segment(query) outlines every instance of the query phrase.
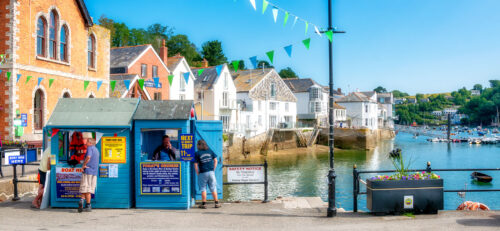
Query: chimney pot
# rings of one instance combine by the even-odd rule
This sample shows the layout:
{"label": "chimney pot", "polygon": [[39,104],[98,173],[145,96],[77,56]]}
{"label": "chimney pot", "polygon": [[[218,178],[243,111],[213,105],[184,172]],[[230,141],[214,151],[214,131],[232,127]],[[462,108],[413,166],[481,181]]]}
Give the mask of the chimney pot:
{"label": "chimney pot", "polygon": [[204,68],[208,68],[208,61],[204,58],[202,62],[200,63],[202,63],[202,67]]}

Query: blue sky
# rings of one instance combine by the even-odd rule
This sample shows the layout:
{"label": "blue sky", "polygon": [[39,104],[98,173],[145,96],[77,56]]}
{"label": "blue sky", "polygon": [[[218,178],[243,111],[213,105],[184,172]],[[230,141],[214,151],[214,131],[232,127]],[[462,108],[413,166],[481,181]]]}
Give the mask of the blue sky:
{"label": "blue sky", "polygon": [[[333,0],[334,26],[348,33],[334,36],[334,84],[345,92],[357,90],[371,90],[380,85],[390,90],[398,89],[412,94],[421,93],[449,92],[464,86],[470,88],[477,82],[487,87],[489,79],[500,79],[500,1],[496,0]],[[203,42],[216,39],[222,41],[224,51],[229,60],[244,59],[247,67],[251,66],[249,57],[257,55],[259,59],[267,59],[265,52],[275,50],[275,59],[274,66],[279,70],[286,67],[292,67],[302,78],[309,77],[324,85],[328,85],[328,47],[327,38],[315,35],[313,27],[309,26],[309,33],[305,35],[304,23],[299,21],[292,29],[293,17],[290,17],[286,27],[283,26],[283,13],[279,11],[278,22],[274,23],[270,6],[262,15],[262,0],[256,0],[258,11],[254,11],[249,0],[147,0],[140,1],[123,0],[86,0],[87,7],[95,22],[102,15],[127,24],[130,27],[146,27],[151,24],[158,23],[174,27],[176,33],[185,34],[200,48]],[[308,21],[322,27],[327,28],[327,0],[271,0],[269,1]],[[305,49],[301,42],[308,37],[312,38],[310,51]],[[282,47],[293,44],[293,53],[290,59]]]}

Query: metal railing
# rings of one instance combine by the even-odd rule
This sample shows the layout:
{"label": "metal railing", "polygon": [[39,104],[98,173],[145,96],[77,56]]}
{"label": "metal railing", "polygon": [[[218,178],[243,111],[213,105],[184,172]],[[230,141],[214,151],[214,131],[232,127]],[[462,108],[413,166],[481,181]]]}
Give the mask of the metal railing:
{"label": "metal railing", "polygon": [[223,182],[224,185],[245,184],[264,184],[264,199],[261,203],[265,203],[269,202],[268,197],[268,164],[266,160],[264,163],[265,164],[259,164],[239,165],[223,165],[223,167],[264,167],[264,182]]}
{"label": "metal railing", "polygon": [[[353,212],[358,212],[358,195],[363,194],[367,194],[367,192],[360,192],[360,174],[377,173],[387,173],[396,172],[396,170],[374,170],[358,171],[356,164],[353,167]],[[500,168],[488,168],[466,169],[431,169],[431,163],[427,161],[427,169],[418,169],[408,170],[408,172],[425,172],[429,173],[433,172],[443,172],[447,171],[449,172],[454,171],[458,172],[459,171],[500,171]],[[500,189],[450,189],[446,190],[446,189],[442,192],[491,192],[500,191]]]}

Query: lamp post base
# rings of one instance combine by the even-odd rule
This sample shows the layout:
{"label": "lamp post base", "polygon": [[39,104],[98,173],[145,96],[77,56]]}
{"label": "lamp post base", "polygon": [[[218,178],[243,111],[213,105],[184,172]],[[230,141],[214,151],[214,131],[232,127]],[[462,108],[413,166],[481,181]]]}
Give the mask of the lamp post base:
{"label": "lamp post base", "polygon": [[328,202],[327,217],[332,217],[336,216],[337,212],[337,209],[335,203],[335,180],[336,176],[335,172],[333,168],[332,167],[329,171],[328,178],[329,185],[328,192]]}

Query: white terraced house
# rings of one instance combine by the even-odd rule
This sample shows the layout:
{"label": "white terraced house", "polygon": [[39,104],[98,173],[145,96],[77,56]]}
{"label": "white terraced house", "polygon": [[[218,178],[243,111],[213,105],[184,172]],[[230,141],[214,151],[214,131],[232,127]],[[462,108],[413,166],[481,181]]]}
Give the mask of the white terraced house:
{"label": "white terraced house", "polygon": [[337,102],[338,104],[346,108],[348,125],[354,128],[367,128],[373,130],[378,129],[378,117],[377,92],[364,92],[366,93],[358,92],[352,92],[346,96],[341,98]]}
{"label": "white terraced house", "polygon": [[[168,58],[167,65],[173,76],[172,83],[170,86],[169,91],[170,100],[194,100],[194,95],[195,75],[193,74],[189,65],[185,58],[179,54]],[[186,76],[189,75],[188,80],[186,83]]]}

